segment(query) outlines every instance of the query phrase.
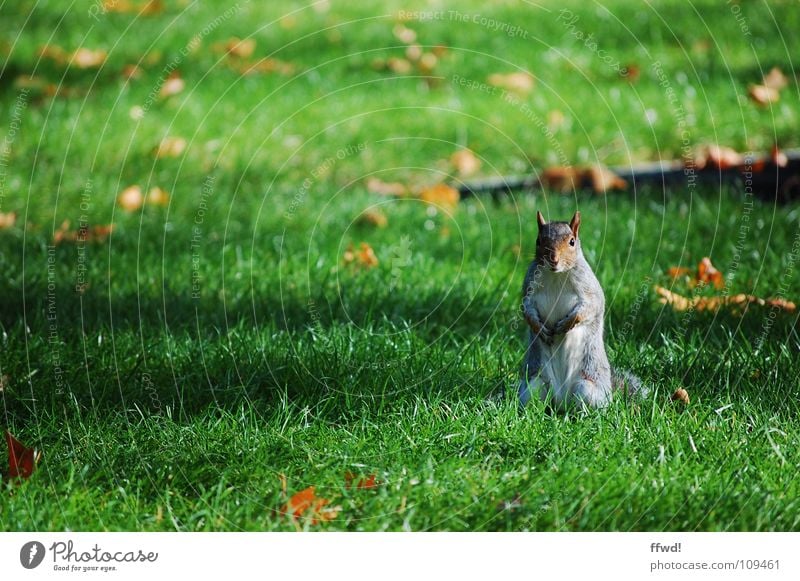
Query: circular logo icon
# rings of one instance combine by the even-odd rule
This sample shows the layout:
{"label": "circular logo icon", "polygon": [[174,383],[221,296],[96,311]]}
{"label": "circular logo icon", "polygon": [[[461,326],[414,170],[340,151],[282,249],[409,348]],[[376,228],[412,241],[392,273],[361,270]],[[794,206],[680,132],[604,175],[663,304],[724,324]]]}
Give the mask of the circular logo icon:
{"label": "circular logo icon", "polygon": [[33,569],[40,565],[45,556],[45,548],[43,544],[37,541],[30,541],[23,545],[20,551],[20,561],[23,567],[27,569]]}

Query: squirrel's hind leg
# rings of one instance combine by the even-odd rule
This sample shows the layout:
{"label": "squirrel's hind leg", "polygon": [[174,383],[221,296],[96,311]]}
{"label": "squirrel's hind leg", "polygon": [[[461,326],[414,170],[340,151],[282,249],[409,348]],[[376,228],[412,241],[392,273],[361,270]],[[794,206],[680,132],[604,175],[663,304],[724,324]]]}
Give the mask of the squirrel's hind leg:
{"label": "squirrel's hind leg", "polygon": [[600,385],[592,381],[583,379],[575,383],[572,389],[573,396],[584,406],[590,408],[602,408],[609,404],[611,394],[611,389],[605,389]]}
{"label": "squirrel's hind leg", "polygon": [[520,381],[518,392],[519,403],[520,407],[524,407],[529,402],[532,397],[537,396],[544,401],[549,393],[549,386],[542,380],[541,375],[537,375],[530,378],[523,377]]}

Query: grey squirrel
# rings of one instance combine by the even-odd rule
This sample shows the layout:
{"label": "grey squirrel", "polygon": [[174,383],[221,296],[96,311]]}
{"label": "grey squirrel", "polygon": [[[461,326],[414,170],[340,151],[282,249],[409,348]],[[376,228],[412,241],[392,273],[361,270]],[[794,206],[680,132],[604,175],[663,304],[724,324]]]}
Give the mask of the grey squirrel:
{"label": "grey squirrel", "polygon": [[601,286],[583,254],[579,237],[580,213],[576,212],[570,222],[545,222],[541,212],[537,212],[538,232],[535,258],[528,268],[522,290],[522,310],[529,329],[529,343],[524,360],[518,394],[522,406],[536,395],[560,410],[574,406],[600,408],[608,404],[615,389],[628,395],[645,395],[646,391],[638,378],[626,372],[618,372],[610,367],[603,340],[605,300]]}

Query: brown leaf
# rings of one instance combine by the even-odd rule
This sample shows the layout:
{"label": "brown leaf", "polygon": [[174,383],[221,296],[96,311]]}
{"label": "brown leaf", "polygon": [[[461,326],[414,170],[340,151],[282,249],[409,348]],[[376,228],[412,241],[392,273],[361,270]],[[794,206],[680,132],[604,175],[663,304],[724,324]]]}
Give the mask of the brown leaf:
{"label": "brown leaf", "polygon": [[582,171],[572,166],[555,166],[545,169],[542,173],[540,179],[542,185],[551,190],[563,193],[574,191],[580,187],[582,180]]}
{"label": "brown leaf", "polygon": [[234,57],[245,59],[250,58],[254,53],[256,46],[256,41],[252,38],[242,40],[234,36],[225,43],[225,53]]}
{"label": "brown leaf", "polygon": [[399,182],[385,182],[375,177],[370,177],[366,184],[368,191],[385,196],[393,196],[402,197],[408,194],[408,188],[403,184]]}
{"label": "brown leaf", "polygon": [[741,165],[745,162],[742,156],[732,148],[715,144],[708,144],[700,147],[695,151],[694,160],[695,168],[702,169],[708,166],[720,169],[727,169]]}
{"label": "brown leaf", "polygon": [[129,80],[133,80],[141,78],[142,73],[142,68],[135,64],[129,64],[124,67],[122,71],[122,75],[125,79]]}
{"label": "brown leaf", "polygon": [[418,196],[421,200],[430,204],[443,207],[448,210],[452,210],[456,208],[460,199],[459,191],[454,188],[445,184],[437,184],[423,189]]}
{"label": "brown leaf", "polygon": [[595,164],[588,169],[586,174],[591,184],[592,189],[596,193],[605,193],[609,190],[621,190],[627,188],[627,182],[618,176],[608,168],[599,164]]}
{"label": "brown leaf", "polygon": [[5,435],[8,448],[9,468],[9,477],[13,479],[18,478],[26,479],[30,477],[35,470],[42,455],[39,451],[25,446],[13,436],[10,432],[6,430]]}
{"label": "brown leaf", "polygon": [[386,62],[386,66],[393,72],[399,74],[406,74],[410,73],[412,69],[412,64],[407,60],[402,58],[394,57],[390,57]]}
{"label": "brown leaf", "polygon": [[784,88],[788,85],[788,79],[778,67],[773,67],[763,78],[762,82],[765,87],[778,91]]}
{"label": "brown leaf", "polygon": [[510,91],[521,94],[527,94],[533,89],[535,83],[534,78],[529,72],[517,72],[508,73],[497,73],[493,74],[488,77],[488,83],[494,86]]}
{"label": "brown leaf", "polygon": [[452,154],[450,159],[452,163],[458,171],[459,176],[466,177],[473,175],[477,172],[481,165],[481,160],[469,149],[465,148]]}
{"label": "brown leaf", "polygon": [[671,267],[667,269],[667,274],[670,278],[675,279],[682,278],[689,275],[691,271],[688,267]]}
{"label": "brown leaf", "polygon": [[779,90],[763,85],[750,85],[748,88],[748,94],[753,101],[760,105],[767,105],[779,101]]}
{"label": "brown leaf", "polygon": [[405,44],[413,44],[416,40],[417,36],[415,31],[401,24],[397,24],[393,29],[393,33],[396,38],[401,42]]}
{"label": "brown leaf", "polygon": [[11,228],[15,225],[17,217],[17,212],[12,212],[4,213],[0,212],[0,230]]}
{"label": "brown leaf", "polygon": [[417,63],[417,66],[421,73],[426,74],[426,75],[432,73],[438,63],[438,59],[435,54],[431,53],[424,53]]}
{"label": "brown leaf", "polygon": [[679,388],[672,394],[671,399],[673,401],[678,401],[685,405],[689,405],[690,401],[689,395],[687,391],[683,388]]}
{"label": "brown leaf", "polygon": [[766,300],[766,304],[772,307],[778,308],[783,310],[787,312],[794,312],[796,309],[796,305],[794,302],[781,298],[770,298]]}
{"label": "brown leaf", "polygon": [[158,14],[163,11],[164,7],[163,0],[148,0],[142,3],[131,2],[130,0],[105,0],[103,4],[103,8],[105,12],[124,13],[135,13],[141,15],[153,15]]}
{"label": "brown leaf", "polygon": [[183,91],[185,87],[185,82],[175,70],[168,77],[163,84],[159,92],[161,99],[176,95]]}
{"label": "brown leaf", "polygon": [[385,228],[388,224],[388,220],[385,214],[379,210],[374,208],[369,208],[362,213],[359,217],[358,222],[362,224],[371,225],[380,228]]}
{"label": "brown leaf", "polygon": [[156,158],[172,158],[179,157],[184,151],[187,145],[187,141],[183,138],[174,136],[168,136],[161,141],[155,150],[154,154]]}
{"label": "brown leaf", "polygon": [[372,474],[362,478],[359,477],[353,473],[349,471],[345,473],[345,484],[348,489],[352,487],[354,483],[356,488],[359,490],[364,490],[377,488],[378,484],[376,481],[376,475]]}
{"label": "brown leaf", "polygon": [[255,61],[243,60],[245,61],[235,60],[229,61],[229,67],[244,76],[259,74],[275,73],[289,75],[295,71],[295,67],[290,63],[271,58],[264,57]]}
{"label": "brown leaf", "polygon": [[102,50],[93,50],[85,48],[78,48],[71,56],[69,64],[81,69],[94,68],[100,67],[105,61],[107,57],[107,53]]}
{"label": "brown leaf", "polygon": [[714,267],[708,257],[704,257],[698,265],[697,276],[697,281],[705,283],[711,283],[716,289],[720,289],[724,287],[724,275]]}
{"label": "brown leaf", "polygon": [[61,225],[54,233],[53,241],[55,245],[64,242],[91,242],[100,243],[105,242],[113,231],[113,224],[95,226],[81,225],[78,229],[73,231],[69,229],[70,224],[69,220],[65,220]]}
{"label": "brown leaf", "polygon": [[144,203],[144,196],[141,188],[137,185],[133,185],[126,188],[118,195],[117,200],[120,207],[125,210],[131,212],[140,209]]}
{"label": "brown leaf", "polygon": [[786,167],[788,163],[788,158],[786,154],[779,149],[777,145],[773,145],[770,156],[772,161],[776,166],[781,167]]}

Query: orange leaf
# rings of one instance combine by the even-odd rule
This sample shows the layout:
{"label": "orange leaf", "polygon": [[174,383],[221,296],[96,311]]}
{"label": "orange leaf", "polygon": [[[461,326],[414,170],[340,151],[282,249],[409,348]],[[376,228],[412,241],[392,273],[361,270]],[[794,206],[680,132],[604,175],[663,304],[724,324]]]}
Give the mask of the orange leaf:
{"label": "orange leaf", "polygon": [[376,476],[373,474],[367,476],[363,478],[359,478],[353,473],[349,471],[345,473],[345,480],[346,488],[350,489],[355,481],[356,488],[360,490],[373,489],[377,487]]}
{"label": "orange leaf", "polygon": [[710,144],[699,147],[695,152],[694,159],[694,163],[697,169],[702,169],[708,166],[720,169],[727,169],[742,165],[744,161],[743,157],[732,148],[715,144]]}
{"label": "orange leaf", "polygon": [[748,94],[753,101],[760,105],[767,105],[779,101],[779,93],[777,89],[763,85],[750,85],[748,89]]}
{"label": "orange leaf", "polygon": [[529,72],[518,72],[504,74],[500,73],[491,74],[488,78],[488,84],[516,93],[527,94],[534,88],[534,78]]}
{"label": "orange leaf", "polygon": [[331,507],[327,506],[330,502],[329,500],[316,496],[314,486],[311,486],[293,495],[280,511],[284,514],[289,515],[295,520],[303,517],[310,518],[312,524],[333,520],[338,514],[342,507]]}
{"label": "orange leaf", "polygon": [[692,271],[686,267],[670,267],[667,271],[668,276],[673,279],[681,278],[688,275]]}
{"label": "orange leaf", "polygon": [[70,222],[66,219],[54,233],[53,241],[56,245],[62,242],[95,242],[100,243],[105,242],[113,231],[113,224],[90,227],[84,224],[74,231],[69,230]]}
{"label": "orange leaf", "polygon": [[708,257],[704,257],[698,265],[697,275],[697,279],[699,282],[712,283],[716,289],[720,289],[724,287],[724,279],[723,274],[714,267]]}
{"label": "orange leaf", "polygon": [[9,463],[9,476],[12,478],[21,478],[26,479],[31,476],[41,458],[41,452],[27,447],[17,440],[10,432],[6,430],[5,434],[8,447]]}
{"label": "orange leaf", "polygon": [[362,242],[358,251],[354,250],[352,243],[348,245],[348,247],[343,255],[343,262],[347,265],[353,265],[365,268],[371,268],[378,265],[379,261],[373,250],[369,244]]}
{"label": "orange leaf", "polygon": [[623,189],[627,188],[627,182],[618,176],[613,172],[604,166],[599,164],[595,164],[588,169],[586,174],[590,181],[592,188],[595,193],[605,193],[609,190]]}
{"label": "orange leaf", "polygon": [[0,230],[5,229],[11,228],[15,225],[17,216],[16,212],[10,212],[6,213],[0,213]]}
{"label": "orange leaf", "polygon": [[118,195],[117,202],[124,210],[131,212],[140,209],[144,203],[144,196],[141,189],[138,185],[133,185],[126,188]]}
{"label": "orange leaf", "polygon": [[421,200],[430,204],[444,207],[446,209],[452,210],[456,208],[460,199],[460,194],[457,190],[445,184],[439,184],[423,189],[418,196]]}
{"label": "orange leaf", "polygon": [[400,197],[405,196],[408,192],[408,188],[403,184],[399,182],[385,182],[376,177],[372,177],[367,180],[366,186],[368,190],[373,193],[386,196],[396,196]]}
{"label": "orange leaf", "polygon": [[476,173],[481,165],[481,160],[469,149],[465,148],[454,153],[450,158],[452,163],[455,167],[461,177],[467,177]]}
{"label": "orange leaf", "polygon": [[690,401],[689,395],[687,391],[683,388],[679,388],[673,393],[671,397],[672,401],[679,401],[685,405],[689,405]]}

